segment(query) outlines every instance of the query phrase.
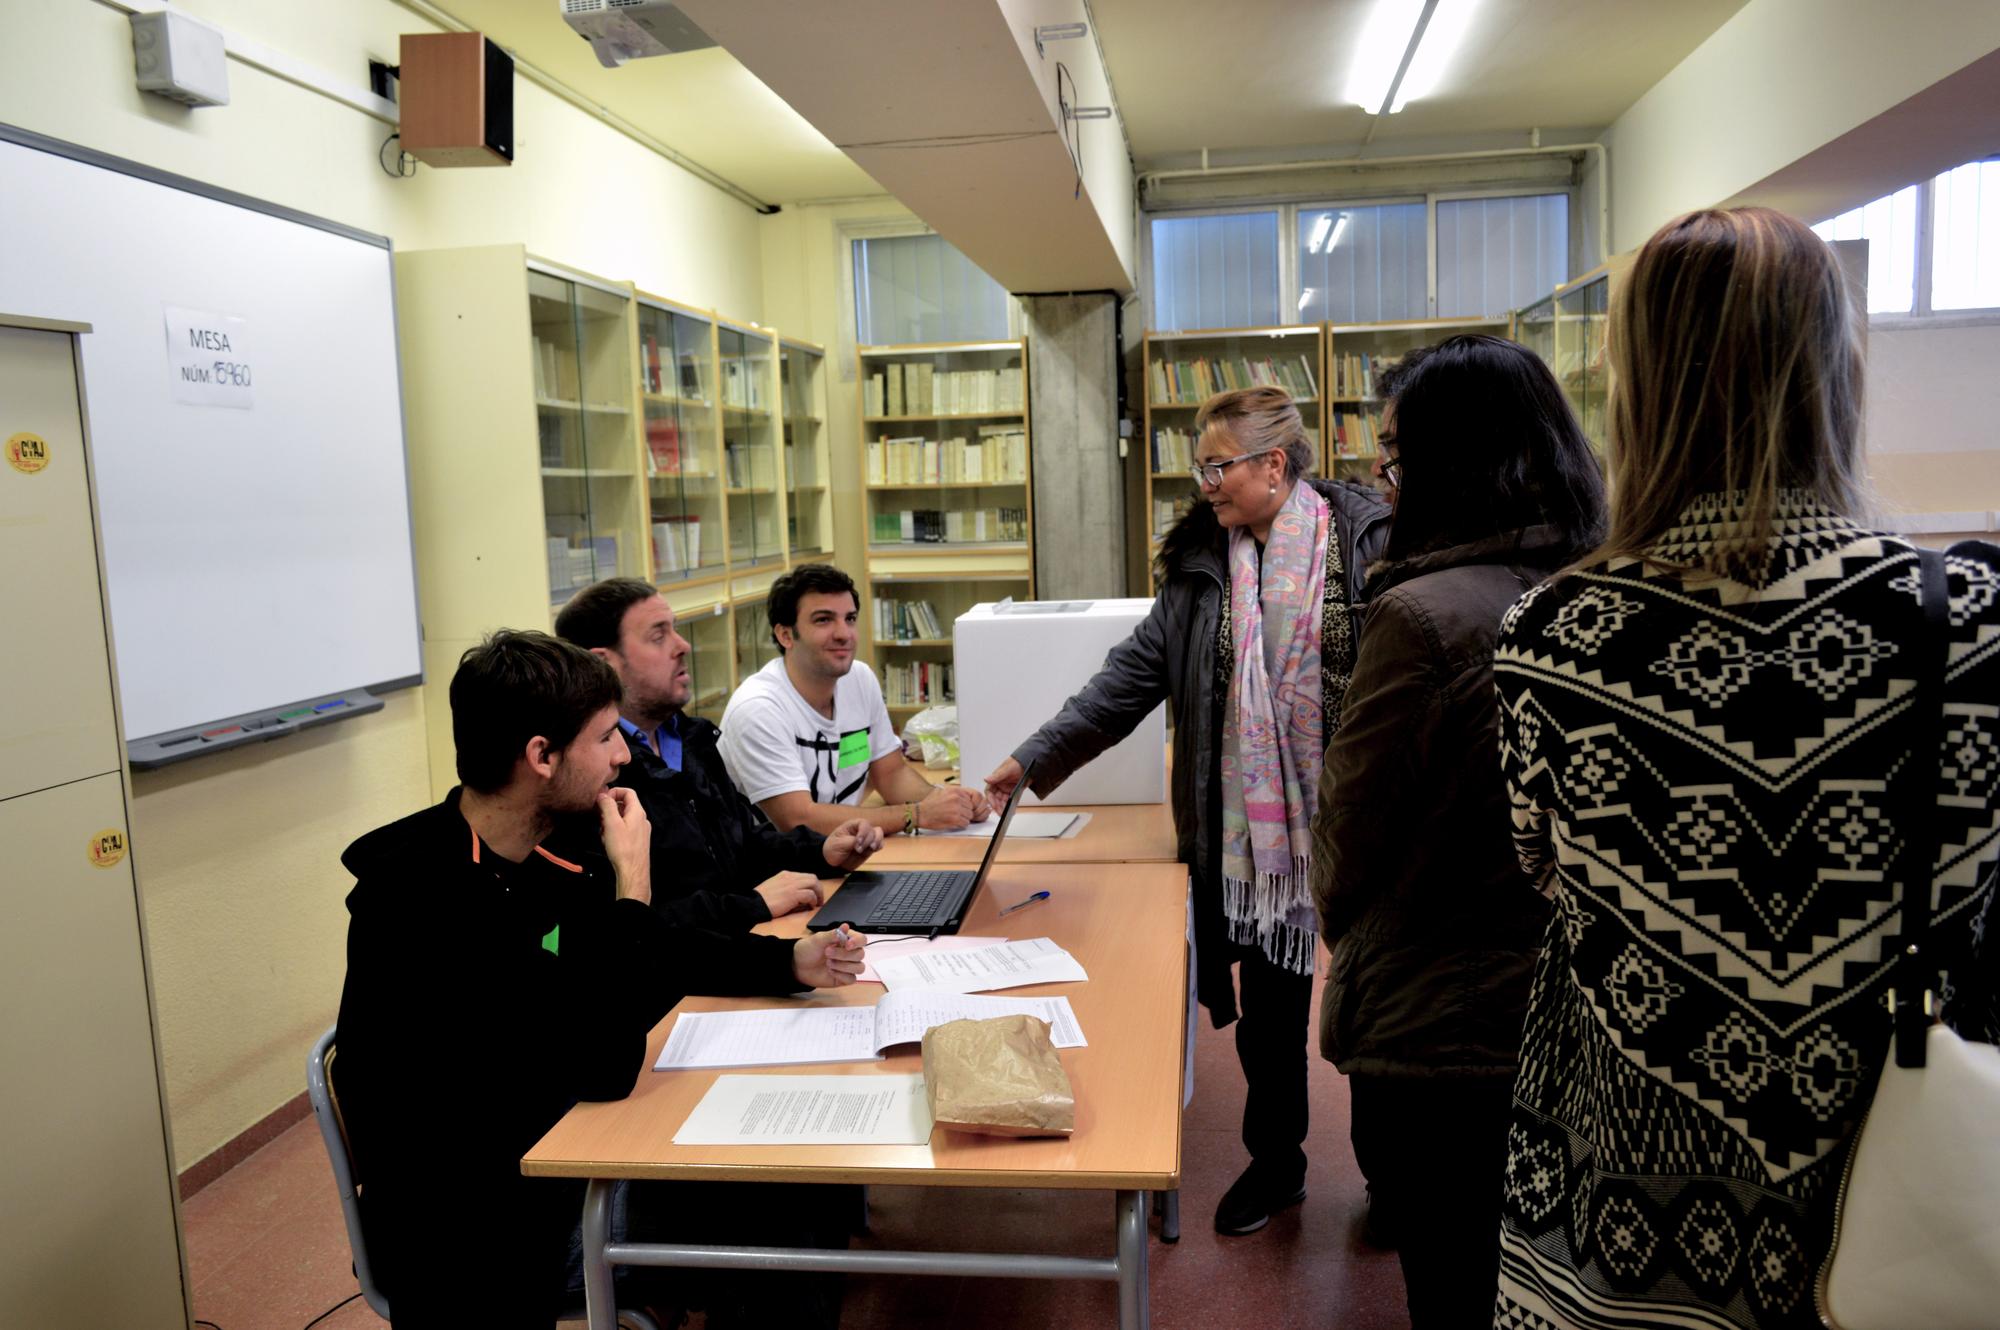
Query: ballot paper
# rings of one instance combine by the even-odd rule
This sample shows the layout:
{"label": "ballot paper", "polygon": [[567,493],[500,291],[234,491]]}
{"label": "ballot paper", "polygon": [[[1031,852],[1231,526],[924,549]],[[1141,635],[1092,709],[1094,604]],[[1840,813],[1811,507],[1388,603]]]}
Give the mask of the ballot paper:
{"label": "ballot paper", "polygon": [[859,982],[878,983],[884,982],[875,968],[876,962],[907,954],[978,948],[1004,942],[1005,938],[986,936],[942,935],[935,938],[923,936],[893,936],[885,940],[869,936],[864,954],[864,967],[857,977]]}
{"label": "ballot paper", "polygon": [[[1009,824],[1008,839],[1059,839],[1088,822],[1090,814],[1033,812],[1017,811]],[[999,817],[990,817],[984,821],[970,824],[964,828],[953,830],[924,830],[923,836],[937,836],[990,839],[998,825]]]}
{"label": "ballot paper", "polygon": [[830,1076],[719,1076],[673,1137],[675,1145],[743,1145],[838,1144],[923,1145],[930,1139],[933,1121],[921,1074]]}
{"label": "ballot paper", "polygon": [[1067,997],[988,997],[921,989],[885,993],[874,1006],[802,1006],[726,1012],[686,1013],[679,1016],[654,1066],[656,1070],[701,1069],[820,1064],[878,1060],[889,1046],[919,1041],[929,1028],[955,1020],[1027,1013],[1049,1022],[1055,1047],[1082,1047],[1087,1045]]}
{"label": "ballot paper", "polygon": [[1088,975],[1074,957],[1047,937],[1014,941],[999,941],[982,947],[911,953],[876,959],[875,968],[892,993],[917,989],[970,993],[1044,983],[1084,981]]}

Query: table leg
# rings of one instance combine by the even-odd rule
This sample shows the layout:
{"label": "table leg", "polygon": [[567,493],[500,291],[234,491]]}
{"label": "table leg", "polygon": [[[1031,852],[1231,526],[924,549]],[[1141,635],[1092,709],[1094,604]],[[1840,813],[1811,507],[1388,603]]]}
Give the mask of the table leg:
{"label": "table leg", "polygon": [[1147,1330],[1149,1319],[1148,1247],[1146,1194],[1142,1191],[1123,1190],[1118,1193],[1116,1218],[1119,1314],[1119,1330]]}
{"label": "table leg", "polygon": [[617,1313],[612,1269],[606,1258],[609,1236],[611,1199],[614,1182],[604,1179],[591,1179],[584,1200],[581,1229],[583,1243],[582,1270],[589,1330],[617,1330]]}
{"label": "table leg", "polygon": [[1161,1241],[1170,1244],[1177,1243],[1180,1238],[1180,1221],[1178,1188],[1159,1193],[1161,1201],[1158,1211],[1161,1219],[1160,1234]]}

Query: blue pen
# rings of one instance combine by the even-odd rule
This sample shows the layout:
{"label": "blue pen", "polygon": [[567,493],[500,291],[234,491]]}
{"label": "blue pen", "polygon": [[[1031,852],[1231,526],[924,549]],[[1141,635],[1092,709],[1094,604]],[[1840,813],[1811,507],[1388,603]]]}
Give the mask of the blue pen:
{"label": "blue pen", "polygon": [[1035,893],[1012,905],[1005,907],[999,911],[999,915],[1004,916],[1025,908],[1035,903],[1049,899],[1051,894],[1047,889]]}

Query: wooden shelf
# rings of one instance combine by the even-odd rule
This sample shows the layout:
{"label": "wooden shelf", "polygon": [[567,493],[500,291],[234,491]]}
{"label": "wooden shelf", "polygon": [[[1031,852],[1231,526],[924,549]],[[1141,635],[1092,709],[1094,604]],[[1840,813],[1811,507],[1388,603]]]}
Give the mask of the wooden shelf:
{"label": "wooden shelf", "polygon": [[876,645],[883,647],[924,648],[949,648],[955,646],[952,638],[919,638],[917,639],[876,639]]}
{"label": "wooden shelf", "polygon": [[647,392],[642,394],[645,402],[652,404],[687,407],[703,410],[711,409],[715,403],[703,399],[682,397],[678,395]]}
{"label": "wooden shelf", "polygon": [[536,397],[537,408],[552,410],[581,411],[586,413],[628,416],[631,412],[628,406],[612,403],[587,403],[564,399]]}
{"label": "wooden shelf", "polygon": [[871,553],[894,554],[928,553],[963,554],[1024,553],[1030,550],[1029,542],[918,542],[872,543],[866,547]]}
{"label": "wooden shelf", "polygon": [[965,419],[1022,419],[1026,416],[1023,410],[1017,408],[1007,410],[934,413],[922,415],[866,416],[862,417],[864,425],[873,424],[907,423]]}
{"label": "wooden shelf", "polygon": [[966,482],[870,482],[864,487],[871,491],[945,490],[968,489],[1025,488],[1027,482],[1025,478],[1011,480]]}

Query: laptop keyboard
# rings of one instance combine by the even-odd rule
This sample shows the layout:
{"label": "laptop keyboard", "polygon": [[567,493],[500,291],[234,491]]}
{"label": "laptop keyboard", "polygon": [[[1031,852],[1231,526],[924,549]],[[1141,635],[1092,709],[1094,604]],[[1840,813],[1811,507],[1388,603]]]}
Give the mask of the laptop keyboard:
{"label": "laptop keyboard", "polygon": [[881,892],[866,922],[873,924],[933,920],[943,903],[964,889],[966,875],[960,870],[902,872],[895,884]]}

